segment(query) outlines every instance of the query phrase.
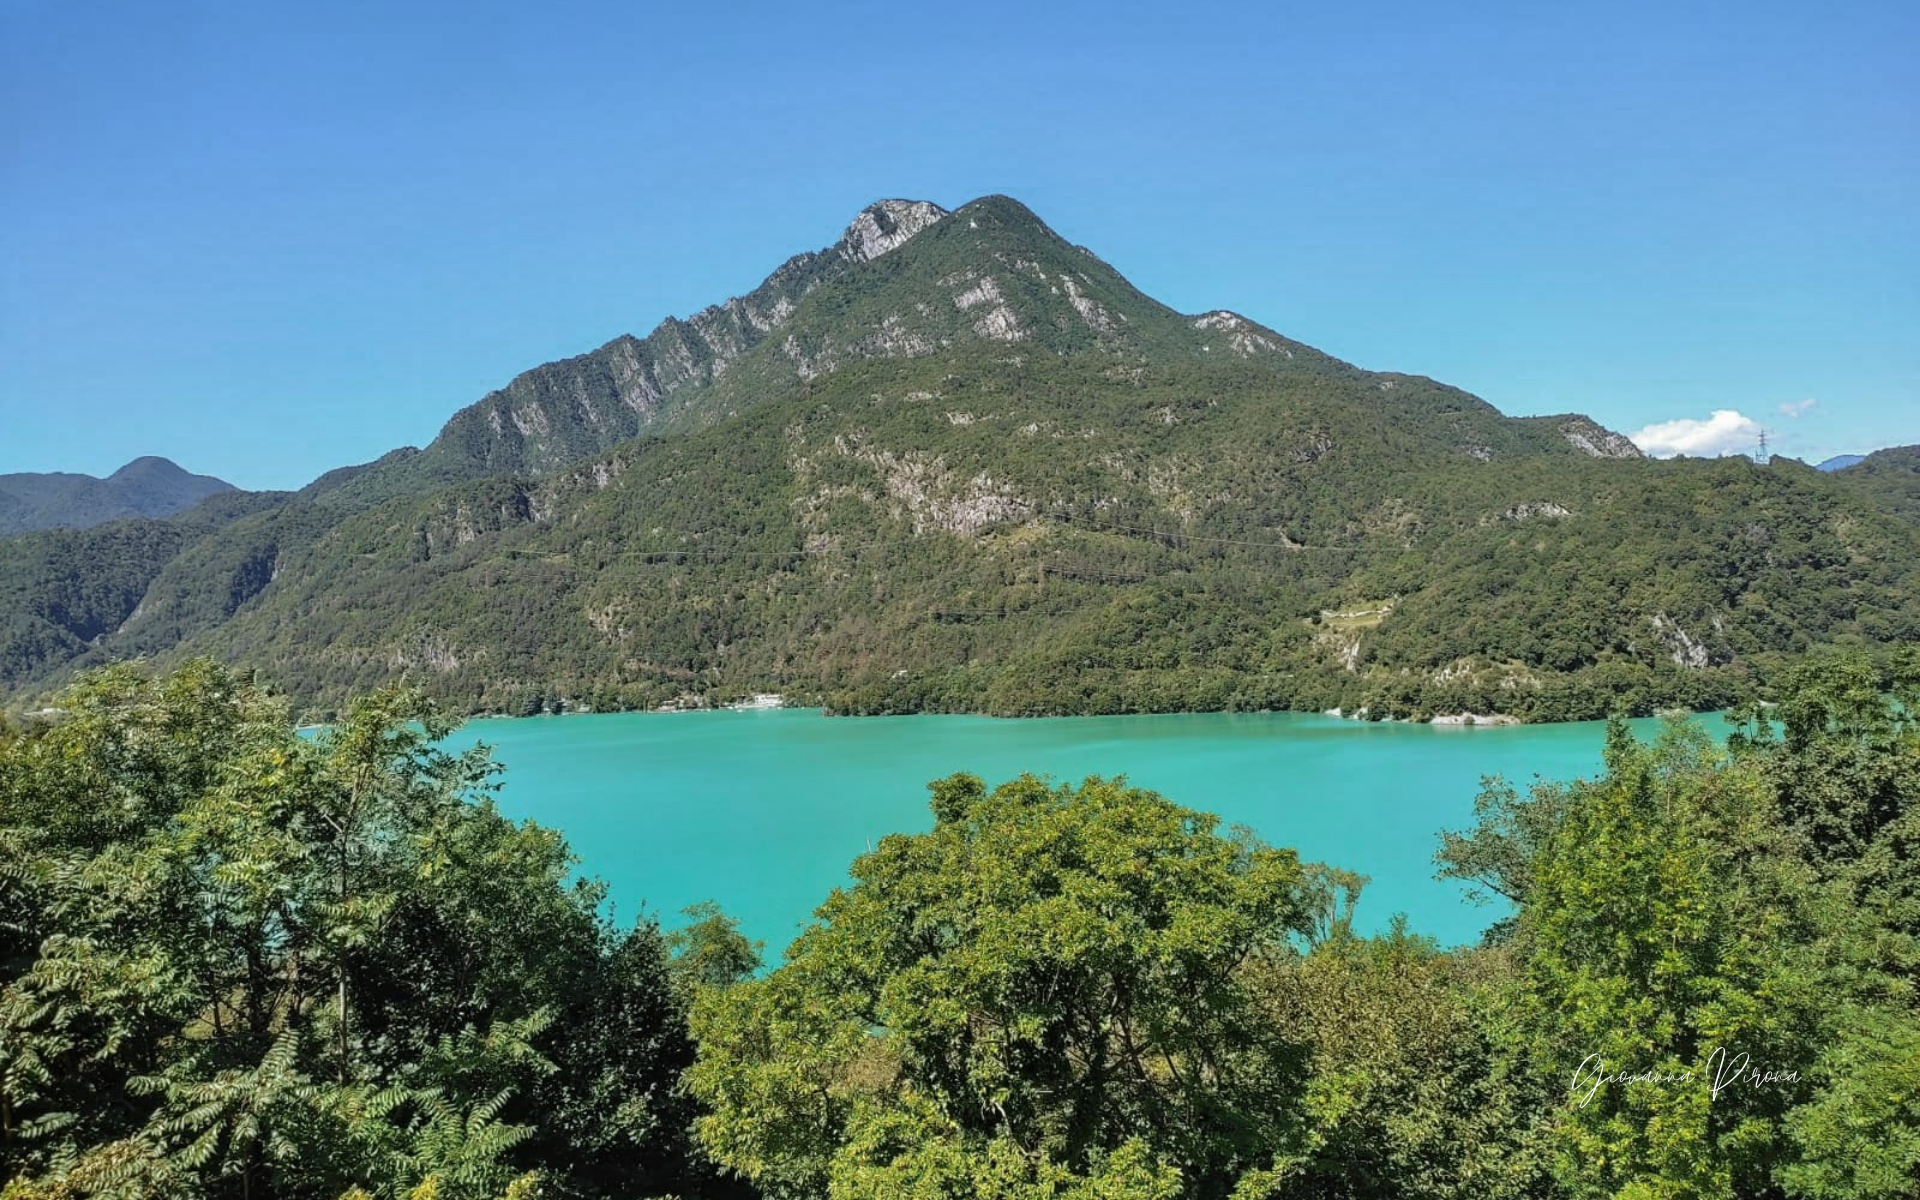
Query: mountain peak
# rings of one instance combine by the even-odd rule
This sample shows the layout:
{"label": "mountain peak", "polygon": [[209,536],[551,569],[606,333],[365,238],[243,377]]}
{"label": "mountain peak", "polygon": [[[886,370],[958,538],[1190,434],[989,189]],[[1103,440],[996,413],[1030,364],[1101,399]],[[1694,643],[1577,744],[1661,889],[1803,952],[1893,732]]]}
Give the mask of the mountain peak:
{"label": "mountain peak", "polygon": [[1013,197],[1003,194],[995,193],[979,197],[963,205],[955,212],[972,217],[990,216],[1001,220],[1039,225],[1044,226],[1044,222],[1025,204]]}
{"label": "mountain peak", "polygon": [[[1060,236],[1027,206],[1009,196],[988,193],[949,210],[927,200],[884,198],[862,208],[834,244],[790,258],[753,291],[680,319],[669,318],[643,339],[626,335],[586,354],[533,368],[454,416],[424,453],[341,479],[338,499],[384,495],[425,482],[444,482],[502,474],[546,475],[672,421],[704,426],[857,362],[965,354],[968,347],[1004,358],[1003,343],[1050,355],[1102,357],[1102,367],[1137,372],[1148,359],[1164,364],[1261,359],[1276,370],[1353,374],[1354,368],[1228,309],[1184,316],[1141,292],[1095,253]],[[1565,441],[1590,453],[1631,454],[1631,445],[1604,431],[1581,429]],[[1374,381],[1383,392],[1400,385],[1384,377]]]}
{"label": "mountain peak", "polygon": [[916,235],[948,215],[948,211],[930,202],[898,199],[883,199],[863,209],[848,226],[841,243],[846,256],[856,262],[871,261],[899,247]]}
{"label": "mountain peak", "polygon": [[107,477],[108,481],[122,481],[136,477],[182,479],[191,477],[191,473],[169,459],[161,456],[146,455],[133,459]]}
{"label": "mountain peak", "polygon": [[41,529],[62,528],[81,529],[126,517],[163,518],[184,510],[213,495],[235,490],[232,485],[213,477],[192,474],[167,458],[145,455],[131,461],[104,479],[77,473],[21,473],[0,475],[0,537]]}

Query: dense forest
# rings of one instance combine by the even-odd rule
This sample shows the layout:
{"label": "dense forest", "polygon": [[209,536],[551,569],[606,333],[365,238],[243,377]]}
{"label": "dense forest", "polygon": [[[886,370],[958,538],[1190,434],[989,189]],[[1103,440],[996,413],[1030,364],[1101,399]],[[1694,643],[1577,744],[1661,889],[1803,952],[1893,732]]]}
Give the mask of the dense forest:
{"label": "dense forest", "polygon": [[526,373],[454,416],[431,445],[329,473],[295,493],[221,496],[176,517],[0,539],[0,705],[31,713],[81,669],[144,656],[172,666],[202,655],[269,673],[309,716],[337,719],[350,698],[405,678],[454,713],[528,712],[708,704],[762,691],[841,712],[972,711],[1008,715],[1238,709],[1329,709],[1402,720],[1471,712],[1545,721],[1723,705],[1816,647],[1885,648],[1920,638],[1920,536],[1910,454],[1889,450],[1834,474],[1784,460],[1653,461],[1583,416],[1507,417],[1471,394],[1419,376],[1361,370],[1232,313],[1176,314],[1005,196],[946,212],[901,201],[873,206],[833,246],[792,259],[747,296]]}
{"label": "dense forest", "polygon": [[302,736],[282,696],[204,660],[164,674],[115,667],[81,678],[47,717],[0,731],[0,1172],[7,1200],[284,1197],[305,1200],[695,1197],[1154,1200],[1404,1197],[1906,1197],[1920,1188],[1920,655],[1908,650],[1879,666],[1860,654],[1815,658],[1787,669],[1724,745],[1677,718],[1650,744],[1613,725],[1599,779],[1486,785],[1473,828],[1436,833],[1436,867],[1510,906],[1479,946],[1445,949],[1418,935],[1420,913],[1367,937],[1351,921],[1366,881],[1119,781],[985,783],[963,772],[931,784],[932,831],[883,839],[773,965],[712,905],[665,931],[651,916],[617,926],[557,832],[504,819],[489,800],[495,768],[484,751],[447,754],[441,710],[416,692],[388,688],[350,703],[332,727]]}

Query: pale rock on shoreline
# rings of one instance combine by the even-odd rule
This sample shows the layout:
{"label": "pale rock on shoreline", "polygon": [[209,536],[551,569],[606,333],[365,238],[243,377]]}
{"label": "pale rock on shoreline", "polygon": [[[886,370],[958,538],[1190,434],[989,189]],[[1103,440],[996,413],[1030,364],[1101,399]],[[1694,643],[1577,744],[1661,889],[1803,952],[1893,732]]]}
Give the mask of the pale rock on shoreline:
{"label": "pale rock on shoreline", "polygon": [[1465,712],[1456,714],[1435,715],[1428,723],[1435,726],[1477,726],[1482,725],[1505,726],[1522,724],[1519,719],[1505,714],[1479,714]]}

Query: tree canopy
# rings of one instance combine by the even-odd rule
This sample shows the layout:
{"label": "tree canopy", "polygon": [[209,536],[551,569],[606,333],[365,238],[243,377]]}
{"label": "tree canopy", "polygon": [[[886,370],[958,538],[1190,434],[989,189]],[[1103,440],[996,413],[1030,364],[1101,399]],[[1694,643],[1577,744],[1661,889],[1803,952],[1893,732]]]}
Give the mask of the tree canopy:
{"label": "tree canopy", "polygon": [[854,885],[835,894],[769,977],[712,994],[694,1012],[703,1055],[691,1079],[712,1110],[699,1125],[714,1155],[776,1196],[1076,1195],[1221,1194],[1289,1160],[1303,1139],[1303,1050],[1260,1012],[1246,983],[1249,962],[1292,954],[1312,915],[1309,875],[1293,854],[1219,832],[1211,819],[1113,779],[1055,788],[1027,776],[987,792],[978,778],[961,774],[933,784],[934,831],[890,838],[854,864]]}
{"label": "tree canopy", "polygon": [[1614,722],[1597,778],[1485,787],[1473,827],[1440,838],[1438,867],[1508,907],[1479,946],[1444,948],[1417,934],[1418,913],[1364,937],[1352,919],[1366,882],[1114,778],[1063,786],[1025,775],[995,787],[964,773],[931,784],[932,830],[882,839],[772,968],[718,905],[694,905],[680,930],[613,926],[558,833],[499,815],[487,753],[447,750],[450,723],[418,695],[390,689],[357,700],[338,724],[302,735],[269,690],[204,661],[156,677],[119,667],[84,678],[50,718],[0,729],[0,1168],[5,1200],[497,1200],[731,1197],[968,1200],[1831,1200],[1914,1196],[1920,1180],[1920,654],[1818,658],[1794,667],[1772,699],[1736,710],[1731,737],[1676,718],[1649,742]]}
{"label": "tree canopy", "polygon": [[7,1196],[338,1197],[354,1188],[389,1197],[423,1186],[448,1200],[532,1194],[538,1180],[558,1195],[604,1196],[673,1191],[703,1178],[686,1139],[691,1114],[676,1082],[691,1053],[662,935],[650,922],[617,931],[600,916],[601,887],[573,880],[574,858],[554,831],[502,819],[487,798],[494,767],[481,749],[453,755],[439,746],[450,725],[416,695],[389,689],[356,703],[341,724],[305,738],[294,731],[284,705],[250,682],[205,662],[156,679],[119,667],[91,677],[63,698],[63,716],[0,741],[0,1174],[17,1180]]}

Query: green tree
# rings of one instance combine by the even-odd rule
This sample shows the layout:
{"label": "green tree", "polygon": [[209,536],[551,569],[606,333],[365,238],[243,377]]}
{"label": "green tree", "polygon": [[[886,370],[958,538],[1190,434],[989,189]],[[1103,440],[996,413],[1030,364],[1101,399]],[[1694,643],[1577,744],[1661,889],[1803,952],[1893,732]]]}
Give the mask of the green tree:
{"label": "green tree", "polygon": [[854,864],[855,886],[835,893],[769,977],[704,993],[694,1015],[701,1053],[690,1080],[712,1110],[698,1127],[714,1157],[776,1196],[1092,1195],[1133,1198],[1259,1196],[1293,1162],[1304,1131],[1302,1050],[1253,1003],[1243,975],[1250,961],[1296,954],[1291,940],[1311,931],[1308,877],[1293,854],[1216,832],[1215,820],[1114,780],[1055,787],[1025,776],[989,792],[971,775],[932,784],[936,828],[928,835],[890,837]]}
{"label": "green tree", "polygon": [[672,968],[684,989],[691,993],[702,987],[727,987],[750,977],[762,967],[762,943],[748,939],[739,931],[738,922],[725,914],[716,902],[706,901],[688,907],[682,912],[689,922],[669,935],[668,943],[672,956]]}
{"label": "green tree", "polygon": [[1695,723],[1670,723],[1652,744],[1637,743],[1619,722],[1610,727],[1604,777],[1535,787],[1526,798],[1496,784],[1483,794],[1478,828],[1443,840],[1442,875],[1478,879],[1519,907],[1504,945],[1519,967],[1506,989],[1517,1035],[1503,1052],[1512,1069],[1550,1084],[1558,1097],[1553,1122],[1562,1186],[1576,1195],[1635,1197],[1905,1196],[1920,1188],[1920,1107],[1911,1099],[1919,1034],[1914,995],[1920,932],[1920,744],[1901,694],[1913,688],[1904,659],[1885,670],[1858,656],[1812,660],[1790,673],[1774,708],[1750,707],[1724,752]]}
{"label": "green tree", "polygon": [[[1657,746],[1642,746],[1618,722],[1609,731],[1606,778],[1572,790],[1559,830],[1533,865],[1533,883],[1521,918],[1528,944],[1526,999],[1536,1057],[1549,1078],[1568,1081],[1558,1120],[1566,1181],[1577,1194],[1661,1197],[1725,1197],[1765,1195],[1784,1139],[1783,1115],[1805,1093],[1797,1073],[1811,1061],[1822,1003],[1821,968],[1801,900],[1811,880],[1781,844],[1768,791],[1748,772],[1732,770],[1695,725],[1671,725]],[[1762,1070],[1796,1076],[1794,1081],[1718,1085],[1741,1055]],[[1596,1082],[1597,1075],[1650,1075],[1640,1081]]]}
{"label": "green tree", "polygon": [[388,1198],[425,1186],[444,1200],[492,1200],[533,1172],[571,1196],[698,1190],[713,1177],[689,1143],[693,1110],[677,1081],[693,1054],[662,934],[650,923],[615,931],[601,918],[602,887],[573,880],[574,858],[554,832],[502,819],[487,796],[493,768],[483,749],[447,750],[451,725],[417,695],[392,689],[356,703],[343,723],[307,738],[295,732],[284,704],[252,682],[204,662],[159,678],[121,667],[85,678],[60,701],[63,715],[0,739],[0,1176],[23,1195],[334,1199],[352,1186]]}
{"label": "green tree", "polygon": [[1508,948],[1446,952],[1408,930],[1398,918],[1378,937],[1341,936],[1322,943],[1305,956],[1270,960],[1253,968],[1249,982],[1275,1026],[1291,1031],[1311,1048],[1308,1108],[1313,1122],[1308,1155],[1282,1194],[1293,1200],[1393,1197],[1402,1200],[1517,1200],[1551,1194],[1549,1127],[1542,1116],[1559,1097],[1510,1052],[1508,1005],[1517,966]]}

